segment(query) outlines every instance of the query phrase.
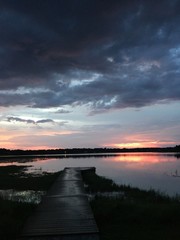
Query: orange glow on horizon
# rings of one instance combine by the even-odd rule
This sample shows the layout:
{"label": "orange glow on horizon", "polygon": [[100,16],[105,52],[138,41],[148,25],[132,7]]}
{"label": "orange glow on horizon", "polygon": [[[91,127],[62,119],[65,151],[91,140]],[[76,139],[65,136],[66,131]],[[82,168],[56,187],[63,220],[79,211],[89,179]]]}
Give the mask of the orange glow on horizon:
{"label": "orange glow on horizon", "polygon": [[44,145],[30,146],[21,146],[17,145],[13,144],[15,145],[10,144],[12,145],[8,144],[10,145],[6,145],[3,147],[11,150],[18,150],[16,149],[25,150],[43,150],[58,149],[64,149],[64,148],[60,146],[58,147],[52,147]]}
{"label": "orange glow on horizon", "polygon": [[168,147],[172,147],[176,145],[178,145],[178,143],[176,142],[171,141],[173,142],[168,141],[170,142],[162,142],[158,141],[160,142],[155,141],[145,142],[141,141],[143,142],[137,142],[121,143],[115,143],[104,145],[104,147],[105,147],[109,146],[107,147],[118,148],[124,148],[128,149],[139,148],[159,148]]}
{"label": "orange glow on horizon", "polygon": [[[79,131],[66,130],[56,131],[51,131],[53,130],[48,131],[44,129],[42,129],[40,133],[34,132],[30,132],[30,129],[26,129],[26,132],[20,131],[7,131],[3,129],[0,129],[0,138],[1,148],[4,148],[14,150],[18,149],[27,150],[42,150],[55,149],[59,148],[64,149],[60,146],[56,147],[55,146],[51,146],[51,141],[50,143],[46,145],[42,145],[41,140],[41,138],[57,136],[58,135],[71,135],[77,133],[79,133]],[[36,141],[35,145],[33,147],[33,142],[36,137],[38,137],[39,141]]]}
{"label": "orange glow on horizon", "polygon": [[114,144],[114,147],[121,148],[143,148],[152,147],[156,147],[158,146],[157,142],[132,142],[134,143],[130,142],[132,143],[126,143]]}
{"label": "orange glow on horizon", "polygon": [[159,137],[151,135],[152,134],[143,133],[141,134],[127,135],[123,138],[119,137],[120,141],[116,138],[112,143],[105,145],[107,146],[115,148],[128,148],[126,149],[133,148],[153,148],[174,146],[177,145],[177,142],[171,141],[167,141],[167,139],[164,140],[166,141],[159,140]]}
{"label": "orange glow on horizon", "polygon": [[149,148],[160,147],[161,143],[159,143],[155,141],[150,141],[148,142],[144,141],[146,142],[140,141],[142,142],[132,142],[120,143],[116,143],[108,144],[109,147],[118,148],[128,148],[126,149],[135,148]]}
{"label": "orange glow on horizon", "polygon": [[[61,142],[63,148],[70,148],[77,147],[81,148],[84,144],[83,140],[77,135],[78,142],[71,142],[71,135],[75,134],[79,134],[83,133],[83,131],[67,129],[60,129],[56,130],[52,129],[45,129],[41,128],[37,130],[33,128],[23,128],[19,130],[15,128],[9,129],[1,127],[0,130],[0,138],[1,148],[14,149],[31,150],[44,150],[60,148],[58,142]],[[148,148],[169,147],[177,145],[179,143],[172,141],[159,141],[159,137],[151,134],[145,133],[139,133],[137,134],[128,135],[122,136],[116,136],[112,138],[109,135],[110,143],[101,144],[101,141],[98,146],[109,148],[118,148],[122,149],[124,148],[128,149],[139,148]],[[65,139],[65,143],[63,143],[63,135],[69,135],[69,142],[67,140],[67,136]],[[93,139],[88,140],[89,136],[87,134],[87,143],[93,141]],[[76,139],[74,136],[72,141],[76,141]],[[66,145],[69,143],[71,145],[70,146]],[[89,148],[88,144],[86,147]],[[57,139],[61,139],[60,141]],[[104,142],[104,138],[102,141]],[[73,143],[75,144],[73,147]]]}

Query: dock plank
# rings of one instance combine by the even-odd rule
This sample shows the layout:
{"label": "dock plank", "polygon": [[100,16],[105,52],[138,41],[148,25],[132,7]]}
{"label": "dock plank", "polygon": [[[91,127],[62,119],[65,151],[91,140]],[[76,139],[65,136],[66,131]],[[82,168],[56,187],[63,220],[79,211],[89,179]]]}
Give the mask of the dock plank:
{"label": "dock plank", "polygon": [[21,237],[21,239],[33,240],[46,239],[64,239],[62,240],[71,239],[87,239],[98,240],[98,229],[93,215],[86,196],[81,175],[81,168],[65,168],[63,172],[56,181],[43,199],[41,204],[39,205],[34,213],[28,220],[24,227]]}

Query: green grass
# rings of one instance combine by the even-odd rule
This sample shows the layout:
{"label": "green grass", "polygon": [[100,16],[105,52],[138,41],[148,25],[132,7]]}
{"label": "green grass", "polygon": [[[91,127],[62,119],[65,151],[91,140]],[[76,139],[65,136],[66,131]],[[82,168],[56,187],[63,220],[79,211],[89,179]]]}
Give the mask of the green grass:
{"label": "green grass", "polygon": [[93,173],[83,173],[83,179],[88,186],[87,190],[92,193],[101,192],[106,192],[119,191],[123,193],[120,197],[112,198],[108,197],[96,196],[91,203],[91,206],[100,231],[101,240],[139,240],[143,239],[150,240],[157,240],[161,239],[166,240],[180,240],[180,203],[178,198],[171,198],[158,192],[152,190],[148,191],[142,190],[128,186],[119,186],[113,183],[113,181],[97,175]]}

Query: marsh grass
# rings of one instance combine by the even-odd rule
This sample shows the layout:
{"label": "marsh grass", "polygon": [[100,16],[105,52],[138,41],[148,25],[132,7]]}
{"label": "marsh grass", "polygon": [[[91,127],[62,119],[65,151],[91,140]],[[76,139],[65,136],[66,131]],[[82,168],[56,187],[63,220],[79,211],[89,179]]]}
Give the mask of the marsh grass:
{"label": "marsh grass", "polygon": [[[0,167],[0,189],[6,189],[25,190],[46,191],[60,174],[60,172],[54,173],[49,173],[35,174],[26,172],[28,166],[18,166],[13,165],[9,166]],[[38,204],[23,202],[6,200],[0,195],[0,240],[12,240],[16,239],[22,228],[23,224],[27,218],[32,212],[37,205]]]}
{"label": "marsh grass", "polygon": [[104,197],[97,195],[91,202],[91,206],[100,231],[101,240],[134,240],[138,239],[154,240],[158,239],[169,240],[180,240],[180,206],[179,197],[171,198],[161,193],[151,190],[148,191],[123,185],[117,185],[111,180],[97,175],[93,173],[83,173],[83,179],[88,186],[87,191],[94,194],[97,192],[107,192],[120,191],[122,194],[118,197]]}
{"label": "marsh grass", "polygon": [[41,174],[27,173],[26,171],[28,167],[29,166],[20,166],[12,165],[10,166],[6,166],[0,167],[0,189],[7,189],[26,190],[36,190],[38,191],[43,190],[47,190],[60,173],[60,172],[55,173],[51,173],[43,172]]}

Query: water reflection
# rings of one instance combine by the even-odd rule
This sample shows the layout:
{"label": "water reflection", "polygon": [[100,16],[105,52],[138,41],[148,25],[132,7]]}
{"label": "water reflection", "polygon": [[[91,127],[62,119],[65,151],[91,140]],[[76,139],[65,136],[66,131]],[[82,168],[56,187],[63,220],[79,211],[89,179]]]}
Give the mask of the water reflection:
{"label": "water reflection", "polygon": [[164,170],[164,171],[168,173],[172,166],[174,169],[174,164],[177,163],[178,165],[178,162],[176,158],[172,155],[171,154],[167,155],[157,154],[129,154],[127,155],[120,155],[112,158],[106,159],[104,159],[104,162],[107,162],[108,166],[110,162],[110,164],[115,166],[116,167],[126,168],[136,170],[146,170],[148,169],[150,171],[158,171],[158,169],[161,173],[163,168]]}
{"label": "water reflection", "polygon": [[34,158],[13,158],[13,162],[1,161],[0,166],[15,164],[20,165],[33,165],[28,170],[32,172],[37,171],[42,171],[54,172],[62,170],[66,167],[90,167],[95,166],[98,174],[113,179],[116,183],[121,184],[127,184],[132,186],[139,187],[144,189],[148,189],[152,188],[161,191],[170,195],[173,195],[177,193],[180,194],[180,177],[172,177],[176,172],[180,173],[180,161],[177,154],[171,153],[126,153],[128,154],[122,153],[124,154],[118,154],[104,155],[100,154],[96,155],[93,154],[87,157],[87,155],[69,156],[68,157],[62,156],[54,156],[50,158],[41,157],[41,156]]}
{"label": "water reflection", "polygon": [[[170,154],[132,154],[128,155],[118,156],[111,159],[104,159],[104,163],[105,163],[107,167],[113,169],[113,174],[112,178],[119,184],[128,184],[139,187],[144,189],[148,189],[152,188],[171,195],[180,194],[180,178],[173,177],[173,172],[180,172],[180,162],[174,155]],[[105,173],[109,176],[108,172]]]}

